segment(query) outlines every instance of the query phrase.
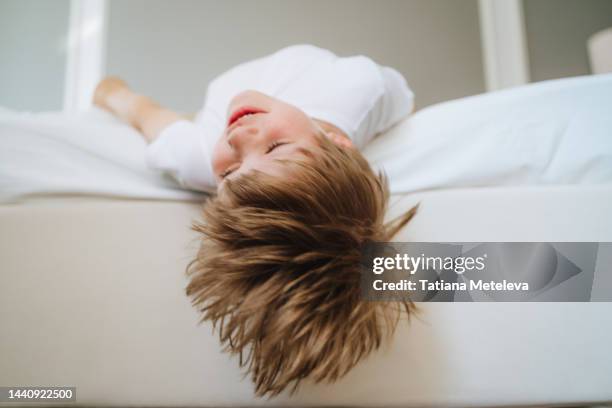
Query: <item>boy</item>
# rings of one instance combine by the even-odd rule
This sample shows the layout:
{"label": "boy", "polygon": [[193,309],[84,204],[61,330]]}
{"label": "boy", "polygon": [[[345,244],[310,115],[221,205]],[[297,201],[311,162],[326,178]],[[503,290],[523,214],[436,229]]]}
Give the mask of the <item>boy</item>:
{"label": "boy", "polygon": [[[257,395],[276,395],[290,385],[297,387],[301,380],[334,381],[351,369],[360,359],[379,347],[386,331],[393,332],[399,311],[381,303],[371,303],[360,300],[360,249],[369,241],[388,240],[414,215],[415,209],[389,225],[382,224],[389,194],[384,176],[375,174],[357,149],[410,113],[413,107],[413,95],[398,71],[378,65],[365,56],[342,58],[312,45],[291,46],[269,56],[237,66],[214,80],[208,87],[206,103],[193,122],[132,91],[121,80],[110,78],[100,82],[93,101],[138,128],[149,143],[146,159],[152,167],[171,173],[184,187],[218,193],[204,204],[203,221],[193,227],[203,236],[200,252],[187,268],[191,279],[186,291],[205,319],[219,325],[219,337],[229,353],[237,353],[253,379]],[[404,303],[405,312],[411,312],[412,305]]]}

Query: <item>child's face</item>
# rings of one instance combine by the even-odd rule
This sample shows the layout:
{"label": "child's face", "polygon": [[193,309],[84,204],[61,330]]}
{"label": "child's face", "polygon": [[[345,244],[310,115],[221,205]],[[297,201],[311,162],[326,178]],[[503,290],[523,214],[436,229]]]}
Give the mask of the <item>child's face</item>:
{"label": "child's face", "polygon": [[317,135],[322,132],[321,128],[301,110],[279,100],[255,91],[245,91],[233,98],[228,109],[228,125],[215,147],[212,162],[214,171],[220,187],[224,179],[230,179],[247,172],[257,170],[268,174],[281,176],[287,173],[281,160],[294,160],[313,153],[317,146]]}

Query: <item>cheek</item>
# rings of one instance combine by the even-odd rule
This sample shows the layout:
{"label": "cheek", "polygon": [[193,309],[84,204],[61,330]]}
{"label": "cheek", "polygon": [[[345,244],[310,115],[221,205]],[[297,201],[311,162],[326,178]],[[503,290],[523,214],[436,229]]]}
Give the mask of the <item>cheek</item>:
{"label": "cheek", "polygon": [[212,159],[212,165],[214,173],[218,174],[222,172],[230,165],[233,158],[232,152],[227,143],[225,143],[223,138],[220,138],[215,145],[213,150]]}
{"label": "cheek", "polygon": [[309,117],[300,111],[296,111],[287,109],[280,112],[272,116],[266,125],[268,136],[276,139],[284,137],[298,137],[305,134],[309,134],[312,130],[312,123]]}

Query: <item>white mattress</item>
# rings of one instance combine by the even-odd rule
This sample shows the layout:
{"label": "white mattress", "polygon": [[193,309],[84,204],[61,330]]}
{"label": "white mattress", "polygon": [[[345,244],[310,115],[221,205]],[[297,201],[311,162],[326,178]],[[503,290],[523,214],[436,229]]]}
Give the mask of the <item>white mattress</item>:
{"label": "white mattress", "polygon": [[[197,316],[184,295],[184,269],[194,252],[195,238],[188,228],[199,207],[192,204],[136,201],[56,201],[0,206],[0,385],[76,385],[78,403],[92,405],[240,406],[251,405],[434,406],[567,404],[612,401],[612,303],[501,303],[423,304],[421,317],[401,327],[392,345],[357,366],[344,380],[332,386],[305,384],[294,397],[283,395],[270,401],[254,399],[250,383],[242,378],[237,361],[222,354],[209,326],[197,326]],[[563,187],[459,189],[394,198],[389,218],[421,200],[420,213],[399,240],[429,241],[612,241],[612,188],[604,186],[567,186]]]}

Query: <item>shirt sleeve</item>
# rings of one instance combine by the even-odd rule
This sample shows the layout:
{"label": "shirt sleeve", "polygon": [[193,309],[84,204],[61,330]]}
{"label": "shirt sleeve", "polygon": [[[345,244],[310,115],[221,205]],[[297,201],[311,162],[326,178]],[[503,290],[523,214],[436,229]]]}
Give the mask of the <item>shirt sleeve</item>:
{"label": "shirt sleeve", "polygon": [[413,111],[414,105],[414,94],[401,74],[397,71],[388,67],[376,65],[377,77],[380,84],[380,90],[378,94],[372,94],[371,104],[367,114],[363,116],[361,120],[357,122],[358,126],[353,141],[357,147],[362,148],[370,141],[378,135],[386,131],[406,117]]}
{"label": "shirt sleeve", "polygon": [[356,56],[344,58],[321,59],[293,79],[292,83],[279,94],[279,98],[302,109],[309,116],[332,124],[341,129],[360,148],[363,144],[363,136],[360,131],[360,125],[369,115],[377,101],[384,92],[384,88],[379,72],[378,66],[365,56]]}
{"label": "shirt sleeve", "polygon": [[378,117],[375,133],[380,133],[387,130],[412,112],[414,108],[414,93],[409,87],[405,79],[399,72],[392,68],[384,66],[380,68],[384,86],[384,92],[376,108],[378,110],[377,119]]}
{"label": "shirt sleeve", "polygon": [[381,66],[366,56],[337,57],[330,54],[313,57],[314,62],[295,74],[290,85],[283,88],[275,96],[302,109],[309,116],[333,124],[343,131],[358,148],[363,148],[373,137],[389,128],[411,112],[414,102],[414,96],[402,75],[391,68]]}
{"label": "shirt sleeve", "polygon": [[151,168],[169,173],[185,188],[207,192],[215,191],[216,183],[211,161],[212,154],[211,147],[203,143],[204,135],[202,126],[196,123],[185,120],[180,120],[166,127],[154,141],[147,147],[146,156],[147,165]]}

